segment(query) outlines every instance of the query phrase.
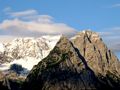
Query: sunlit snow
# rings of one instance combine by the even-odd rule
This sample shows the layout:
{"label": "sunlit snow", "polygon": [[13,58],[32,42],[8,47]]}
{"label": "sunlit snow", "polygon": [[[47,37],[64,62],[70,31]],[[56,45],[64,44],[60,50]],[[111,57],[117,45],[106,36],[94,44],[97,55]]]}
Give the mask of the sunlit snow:
{"label": "sunlit snow", "polygon": [[[26,43],[28,44],[34,44],[36,47],[34,51],[37,51],[34,53],[37,53],[39,57],[39,58],[31,56],[26,56],[22,58],[16,59],[11,60],[11,61],[10,63],[6,62],[0,65],[0,70],[5,71],[3,70],[8,70],[12,64],[18,64],[23,66],[21,67],[28,69],[26,70],[30,70],[32,69],[34,65],[38,64],[38,62],[39,62],[48,55],[50,51],[54,48],[56,44],[59,40],[61,36],[62,35],[59,35],[55,36],[42,36],[38,38],[34,39],[36,38],[19,38],[14,40],[9,44],[7,49],[6,50],[8,50],[10,54],[16,47],[17,49],[17,45],[20,45],[18,46],[23,47]],[[42,42],[44,42],[48,44],[46,45],[50,48],[46,50],[42,49],[44,50],[39,50],[39,48],[45,48],[41,46],[37,47],[35,44],[38,42],[42,44]],[[33,45],[29,45],[32,47],[27,48],[22,49],[24,48],[22,48],[20,49],[18,55],[24,54],[23,51],[24,49],[29,52],[27,53],[29,54],[30,53],[29,51],[32,49],[33,49]],[[4,53],[5,49],[4,46],[3,44],[0,44],[0,53]],[[24,44],[22,42],[21,44],[22,40],[25,42]],[[26,42],[30,40],[30,42],[28,42],[28,43]]]}

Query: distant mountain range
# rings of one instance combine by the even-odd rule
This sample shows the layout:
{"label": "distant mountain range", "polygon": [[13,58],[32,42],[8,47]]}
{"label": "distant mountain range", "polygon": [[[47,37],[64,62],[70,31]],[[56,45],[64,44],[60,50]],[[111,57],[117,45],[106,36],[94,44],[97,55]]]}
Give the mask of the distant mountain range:
{"label": "distant mountain range", "polygon": [[67,90],[96,89],[100,90],[103,89],[120,89],[120,63],[118,59],[111,50],[109,50],[100,37],[97,33],[90,31],[83,31],[78,33],[78,34],[71,38],[67,38],[67,37],[62,35],[56,36],[42,36],[38,38],[18,38],[9,43],[1,44],[0,45],[0,90]]}

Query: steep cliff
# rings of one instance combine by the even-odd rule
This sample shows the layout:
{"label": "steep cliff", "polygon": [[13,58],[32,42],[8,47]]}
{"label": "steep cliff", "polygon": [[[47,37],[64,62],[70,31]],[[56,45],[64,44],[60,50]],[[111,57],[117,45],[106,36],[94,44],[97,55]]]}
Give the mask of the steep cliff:
{"label": "steep cliff", "polygon": [[105,45],[103,41],[100,37],[96,32],[93,32],[88,30],[88,31],[79,32],[76,36],[74,36],[71,40],[74,45],[80,52],[85,59],[88,65],[94,72],[98,78],[100,78],[104,79],[103,83],[106,83],[114,87],[115,84],[115,87],[117,87],[116,83],[120,83],[120,63],[118,59],[113,53],[110,49],[108,49],[106,45]]}
{"label": "steep cliff", "polygon": [[96,77],[94,73],[88,66],[84,58],[79,52],[76,48],[74,48],[73,44],[65,37],[61,37],[60,41],[57,43],[55,47],[46,58],[41,61],[38,65],[34,66],[32,70],[28,76],[25,83],[24,88],[26,90],[62,90],[72,90],[89,89],[96,89],[101,87],[101,85]]}

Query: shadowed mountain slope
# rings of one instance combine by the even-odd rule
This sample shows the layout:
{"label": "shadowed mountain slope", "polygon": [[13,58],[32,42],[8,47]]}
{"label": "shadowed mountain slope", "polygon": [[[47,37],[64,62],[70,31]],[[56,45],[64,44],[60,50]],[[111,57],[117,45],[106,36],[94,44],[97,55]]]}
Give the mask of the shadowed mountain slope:
{"label": "shadowed mountain slope", "polygon": [[[1,88],[6,88],[6,87],[10,90],[9,88],[9,87],[18,85],[18,87],[12,87],[12,89],[11,90],[79,90],[88,89],[86,90],[95,89],[99,90],[104,89],[112,89],[119,90],[120,88],[120,63],[116,56],[113,54],[111,50],[109,50],[100,37],[97,33],[90,31],[84,31],[79,33],[75,36],[70,39],[70,40],[63,36],[61,36],[61,37],[55,45],[53,49],[49,52],[49,54],[36,65],[35,65],[29,73],[24,82],[24,79],[20,84],[16,82],[11,84],[11,82],[9,82],[9,78],[7,78],[8,83],[5,82],[5,85],[2,84],[4,83],[0,83]],[[1,73],[2,78],[2,82],[6,80]]]}

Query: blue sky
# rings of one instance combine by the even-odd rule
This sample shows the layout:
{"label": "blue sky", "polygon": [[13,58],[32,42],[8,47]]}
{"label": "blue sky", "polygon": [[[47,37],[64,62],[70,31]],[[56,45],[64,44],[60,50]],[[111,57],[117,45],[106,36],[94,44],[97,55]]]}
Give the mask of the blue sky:
{"label": "blue sky", "polygon": [[[10,36],[15,36],[22,32],[23,35],[23,31],[26,36],[28,34],[26,30],[25,32],[26,28],[25,25],[31,25],[31,22],[33,26],[32,28],[36,30],[35,34],[40,31],[39,30],[35,28],[38,27],[37,25],[41,24],[41,27],[38,28],[41,28],[44,22],[46,26],[44,26],[47,32],[48,29],[49,34],[53,33],[57,34],[56,33],[74,33],[74,30],[79,31],[85,29],[90,29],[99,33],[103,38],[109,47],[113,49],[116,52],[120,52],[120,0],[0,0],[0,35]],[[29,30],[29,32],[30,34],[34,32],[33,30]],[[48,28],[52,28],[53,30],[55,29],[56,31],[49,30]],[[10,31],[11,30],[4,31],[7,29],[14,29]],[[39,18],[39,23],[36,23],[37,21]],[[23,27],[21,28],[20,26],[22,23]],[[8,26],[5,26],[7,22]],[[62,29],[64,31],[59,31]],[[18,23],[19,24],[14,24],[14,23]],[[14,30],[17,29],[18,29],[18,31]],[[43,27],[41,30],[44,29]],[[21,31],[19,30],[24,29]],[[50,26],[51,24],[52,26],[52,27]],[[29,20],[28,18],[29,15]],[[37,20],[32,20],[35,19]],[[11,24],[13,23],[14,25]]]}
{"label": "blue sky", "polygon": [[[30,9],[34,9],[38,11],[41,14],[49,15],[53,17],[54,17],[55,21],[59,22],[63,22],[66,23],[71,26],[79,30],[89,28],[95,30],[101,30],[104,28],[108,28],[113,27],[120,26],[120,20],[118,19],[120,15],[120,1],[118,0],[12,0],[14,1],[8,0],[0,0],[0,13],[1,11],[0,18],[0,23],[2,20],[6,18],[3,12],[4,9],[8,7],[12,8],[15,11],[22,11]],[[118,6],[114,7],[112,6],[116,5],[119,4]]]}

